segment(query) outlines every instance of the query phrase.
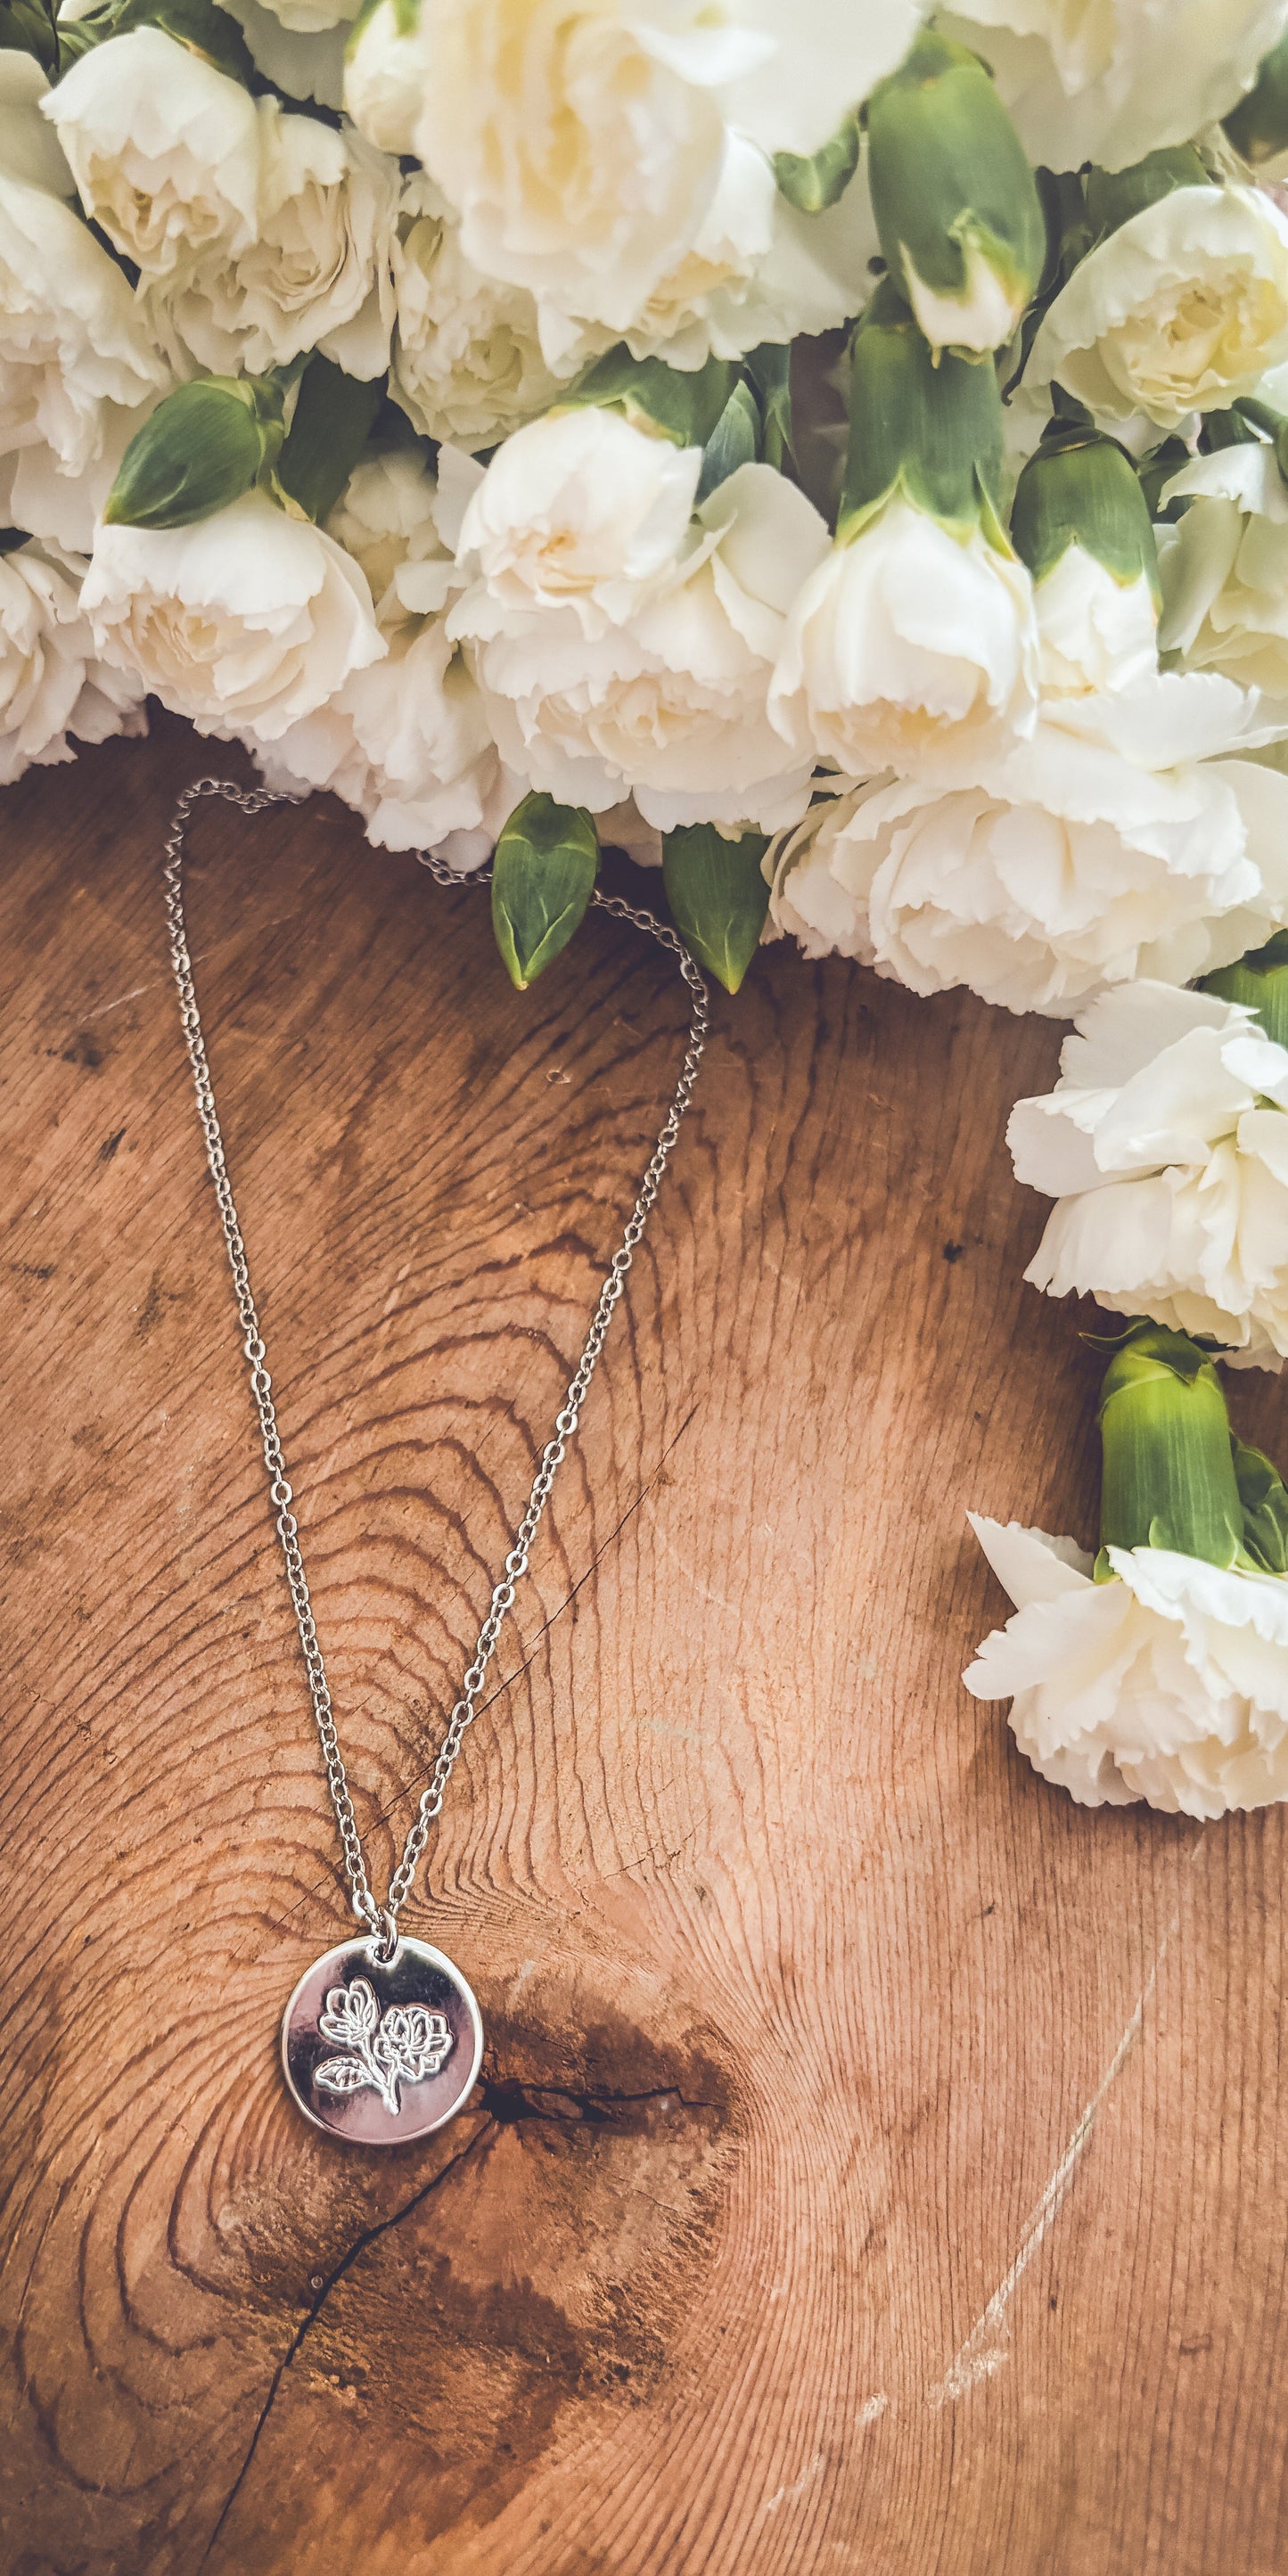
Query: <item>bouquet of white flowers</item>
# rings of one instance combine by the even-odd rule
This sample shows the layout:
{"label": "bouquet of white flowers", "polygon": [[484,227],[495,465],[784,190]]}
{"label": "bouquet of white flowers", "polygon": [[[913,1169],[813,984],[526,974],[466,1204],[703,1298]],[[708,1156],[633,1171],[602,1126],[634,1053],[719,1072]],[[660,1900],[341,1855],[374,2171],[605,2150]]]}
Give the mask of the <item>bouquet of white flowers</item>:
{"label": "bouquet of white flowers", "polygon": [[[1018,1105],[1010,1131],[1018,1174],[1057,1202],[1029,1276],[1254,1362],[1288,1354],[1288,739],[1288,0],[1111,0],[1091,13],[1044,0],[990,0],[934,17],[909,0],[363,0],[52,0],[0,0],[0,782],[144,720],[148,696],[251,752],[275,789],[335,791],[382,847],[430,849],[463,873],[489,862],[498,949],[521,989],[575,936],[607,843],[662,869],[664,896],[688,945],[733,992],[763,938],[857,958],[923,994],[965,985],[991,1003],[1078,1020],[1054,1094]],[[1059,1543],[993,1535],[989,1551],[1011,1585],[1109,1658],[1095,1712],[1016,1726],[1049,1772],[1095,1795],[1276,1796],[1280,1679],[1237,1718],[1238,1759],[1193,1754],[1132,1737],[1120,1685],[1142,1619],[1211,1637],[1230,1628],[1283,1658],[1283,1563],[1112,1528],[1099,1588]],[[1202,1347],[1192,1369],[1150,1350],[1169,1386],[1216,1386]],[[1176,1656],[1151,1627],[1148,1649],[1179,1708]],[[973,1687],[1020,1669],[1011,1648],[985,1651]]]}

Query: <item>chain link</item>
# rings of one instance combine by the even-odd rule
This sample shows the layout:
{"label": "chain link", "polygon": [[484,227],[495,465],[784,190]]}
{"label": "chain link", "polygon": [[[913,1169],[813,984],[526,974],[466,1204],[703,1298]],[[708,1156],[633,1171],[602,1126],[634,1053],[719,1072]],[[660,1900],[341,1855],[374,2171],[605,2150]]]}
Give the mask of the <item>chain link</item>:
{"label": "chain link", "polygon": [[[191,783],[178,800],[165,848],[164,886],[171,960],[179,995],[181,1023],[233,1282],[270,1492],[354,1911],[390,1953],[397,1941],[397,1915],[406,1901],[468,1729],[477,1715],[486,1673],[529,1555],[559,1466],[577,1430],[582,1406],[691,1096],[709,1030],[709,995],[704,977],[676,932],[648,912],[598,890],[592,899],[597,908],[653,937],[675,956],[693,1003],[680,1077],[628,1222],[603,1283],[584,1345],[550,1438],[541,1452],[524,1513],[479,1633],[383,1906],[377,1903],[368,1876],[338,1736],[299,1540],[246,1253],[229,1177],[196,994],[182,895],[183,848],[191,810],[200,799],[218,797],[250,817],[295,797],[268,789],[243,789],[229,779],[204,778]],[[474,871],[467,880],[429,852],[416,854],[439,885],[487,882],[490,869]]]}

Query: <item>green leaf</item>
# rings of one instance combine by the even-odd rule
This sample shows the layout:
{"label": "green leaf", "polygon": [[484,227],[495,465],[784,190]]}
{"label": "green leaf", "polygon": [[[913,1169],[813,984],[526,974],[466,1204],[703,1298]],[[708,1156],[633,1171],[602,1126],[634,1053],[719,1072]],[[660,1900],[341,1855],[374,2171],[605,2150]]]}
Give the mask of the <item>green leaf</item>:
{"label": "green leaf", "polygon": [[1244,1515],[1244,1543],[1247,1553],[1262,1571],[1280,1576],[1288,1572],[1288,1491],[1277,1469],[1265,1454],[1231,1434],[1233,1466]]}
{"label": "green leaf", "polygon": [[748,380],[744,377],[739,379],[705,448],[703,465],[696,496],[699,505],[741,466],[757,460],[760,452],[762,429],[759,407]]}
{"label": "green leaf", "polygon": [[615,408],[636,425],[658,431],[679,447],[706,446],[734,389],[739,372],[736,363],[710,358],[702,368],[691,372],[671,368],[659,358],[634,359],[622,343],[595,362],[564,398],[569,405]]}
{"label": "green leaf", "polygon": [[749,353],[744,363],[758,398],[763,420],[763,459],[781,473],[793,460],[792,344],[764,343]]}
{"label": "green leaf", "polygon": [[694,954],[732,995],[737,992],[758,946],[768,909],[769,887],[760,868],[769,837],[753,831],[736,840],[726,839],[710,824],[679,828],[664,836],[663,876],[667,900],[678,931]]}
{"label": "green leaf", "polygon": [[778,192],[798,211],[812,215],[836,205],[856,172],[860,155],[860,124],[857,112],[849,111],[831,138],[811,157],[785,152],[776,153],[772,161]]}
{"label": "green leaf", "polygon": [[1099,1411],[1103,1457],[1101,1532],[1102,1548],[1150,1546],[1169,1549],[1228,1568],[1249,1562],[1244,1545],[1244,1508],[1237,1484],[1225,1398],[1212,1357],[1190,1338],[1140,1319],[1121,1336],[1104,1378]]}
{"label": "green leaf", "polygon": [[277,463],[276,481],[308,518],[321,522],[335,505],[364,448],[385,396],[384,376],[369,381],[353,378],[327,358],[315,354],[306,364],[300,381],[293,418]]}
{"label": "green leaf", "polygon": [[174,529],[202,520],[239,498],[267,475],[283,442],[283,411],[281,391],[272,379],[207,377],[182,384],[162,400],[127,446],[104,512],[106,521],[157,530]]}
{"label": "green leaf", "polygon": [[1164,503],[1162,493],[1174,476],[1192,461],[1190,450],[1184,441],[1176,437],[1168,437],[1139,466],[1139,477],[1146,505],[1154,522],[1175,522],[1183,513],[1186,503],[1180,495]]}
{"label": "green leaf", "polygon": [[1254,84],[1223,122],[1225,134],[1246,160],[1255,166],[1274,157],[1288,145],[1288,30],[1262,60]]}
{"label": "green leaf", "polygon": [[493,926],[501,956],[516,987],[523,992],[568,943],[589,907],[598,871],[599,845],[594,821],[586,811],[556,804],[549,796],[531,792],[516,807],[497,842],[491,896]]}
{"label": "green leaf", "polygon": [[216,0],[108,0],[76,21],[60,21],[58,28],[60,72],[99,43],[144,27],[155,27],[185,49],[246,88],[258,86],[254,63],[240,25]]}
{"label": "green leaf", "polygon": [[1180,188],[1215,185],[1195,146],[1188,144],[1157,150],[1119,172],[1106,172],[1093,165],[1086,178],[1086,203],[1087,219],[1093,245],[1101,242],[1137,214]]}
{"label": "green leaf", "polygon": [[1047,577],[1075,542],[1125,586],[1145,574],[1157,603],[1161,599],[1155,538],[1150,513],[1136,473],[1124,450],[1113,439],[1075,427],[1058,427],[1048,433],[1019,476],[1011,517],[1011,535],[1017,553],[1038,582]]}
{"label": "green leaf", "polygon": [[1288,1047],[1288,931],[1278,931],[1265,945],[1201,979],[1199,989],[1230,1003],[1240,1004],[1254,1011],[1265,1033],[1276,1043]]}
{"label": "green leaf", "polygon": [[43,5],[43,0],[0,0],[0,51],[14,51],[31,55],[52,80],[58,75],[59,46],[54,7]]}
{"label": "green leaf", "polygon": [[1003,415],[994,366],[973,364],[946,351],[936,357],[886,279],[855,336],[852,371],[850,439],[837,539],[848,541],[896,491],[963,537],[979,524],[1001,550],[1009,552],[1002,513],[1004,478]]}

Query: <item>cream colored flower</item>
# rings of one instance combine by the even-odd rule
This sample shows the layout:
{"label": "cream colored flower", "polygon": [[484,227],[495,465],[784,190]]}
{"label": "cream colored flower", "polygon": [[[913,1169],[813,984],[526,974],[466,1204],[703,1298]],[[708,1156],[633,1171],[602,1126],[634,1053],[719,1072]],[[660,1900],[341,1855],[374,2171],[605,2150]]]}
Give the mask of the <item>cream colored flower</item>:
{"label": "cream colored flower", "polygon": [[[717,191],[692,245],[652,292],[622,336],[637,359],[656,355],[680,370],[700,368],[711,355],[730,360],[765,343],[779,343],[836,329],[862,308],[873,286],[869,263],[880,249],[865,176],[858,173],[835,206],[817,215],[799,214],[778,191],[769,162],[745,137],[728,132]],[[564,312],[547,296],[539,308],[542,345],[550,365],[568,377],[613,345],[615,333]]]}
{"label": "cream colored flower", "polygon": [[686,540],[702,461],[700,449],[679,450],[666,439],[636,428],[612,411],[591,407],[554,413],[519,430],[498,450],[468,505],[460,540],[462,568],[485,590],[491,614],[474,631],[501,631],[505,618],[538,609],[565,609],[588,634],[621,622],[651,583],[672,569]]}
{"label": "cream colored flower", "polygon": [[923,994],[962,985],[1007,1008],[1069,1017],[1104,986],[1147,974],[1181,983],[1239,955],[1288,917],[1288,849],[1283,780],[1249,760],[1212,760],[1150,772],[1095,742],[1062,732],[1048,719],[987,786],[940,787],[916,778],[855,790],[801,842],[766,856],[774,871],[773,918],[783,929],[804,922],[810,954],[835,944]]}
{"label": "cream colored flower", "polygon": [[38,444],[51,450],[63,475],[81,475],[103,453],[105,405],[134,409],[165,388],[169,374],[148,342],[124,276],[77,215],[49,193],[0,176],[0,455]]}
{"label": "cream colored flower", "polygon": [[418,0],[380,0],[365,13],[349,44],[344,71],[343,97],[345,109],[361,132],[380,149],[399,156],[412,156],[427,76],[432,30],[424,26]]}
{"label": "cream colored flower", "polygon": [[1190,669],[1213,668],[1273,699],[1288,702],[1288,491],[1279,472],[1272,446],[1241,445],[1193,460],[1167,486],[1167,495],[1189,495],[1190,504],[1177,524],[1160,530],[1160,571],[1165,595],[1159,643]]}
{"label": "cream colored flower", "polygon": [[310,36],[319,34],[339,26],[346,30],[359,13],[362,0],[264,0],[264,5],[285,30],[296,35]]}
{"label": "cream colored flower", "polygon": [[75,567],[32,541],[0,557],[0,785],[12,784],[31,764],[46,765],[72,759],[69,733],[96,742],[121,729],[143,694],[138,685],[118,690],[111,679],[101,690],[92,636],[81,611]]}
{"label": "cream colored flower", "polygon": [[426,79],[415,139],[419,156],[460,216],[464,251],[475,267],[619,331],[631,323],[655,286],[693,241],[716,190],[723,146],[723,119],[712,88],[745,58],[736,33],[714,25],[651,25],[649,6],[636,10],[609,0],[438,0],[420,19],[427,50]]}
{"label": "cream colored flower", "polygon": [[766,851],[762,866],[770,888],[768,937],[793,936],[809,959],[836,953],[870,965],[874,962],[863,873],[852,869],[844,853],[839,866],[833,864],[837,841],[843,840],[861,801],[876,789],[864,788],[818,798],[802,821],[779,835]]}
{"label": "cream colored flower", "polygon": [[1276,1368],[1288,1353],[1288,1057],[1243,1006],[1146,980],[1103,995],[1082,1014],[1062,1053],[1060,1080],[1051,1094],[1017,1103],[1007,1131],[1017,1179],[1057,1201],[1026,1279],[1053,1296],[1092,1293],[1106,1307],[1213,1339]]}
{"label": "cream colored flower", "polygon": [[387,364],[393,315],[392,250],[398,195],[397,166],[351,130],[337,132],[314,118],[285,113],[274,99],[258,102],[260,169],[256,239],[233,260],[219,254],[200,258],[155,286],[148,303],[160,333],[170,332],[209,372],[264,372],[315,348],[359,378],[378,376]]}
{"label": "cream colored flower", "polygon": [[790,599],[828,544],[824,524],[801,494],[768,467],[748,464],[727,480],[705,504],[670,570],[647,583],[616,620],[587,615],[584,594],[564,606],[519,610],[478,584],[449,615],[449,632],[474,639],[475,664],[499,750],[509,769],[558,799],[602,813],[633,793],[641,817],[663,831],[698,820],[773,829],[797,817],[808,801],[812,754],[781,741],[766,720],[767,693]]}
{"label": "cream colored flower", "polygon": [[102,657],[115,668],[137,673],[168,707],[189,717],[200,732],[274,740],[333,695],[351,674],[385,655],[364,576],[334,541],[308,522],[288,517],[263,494],[253,493],[195,525],[166,533],[108,524],[99,531],[81,599]]}
{"label": "cream colored flower", "polygon": [[1208,1819],[1288,1797],[1288,1583],[1282,1577],[1222,1568],[1166,1549],[1108,1550],[1115,1580],[1093,1582],[1091,1559],[1070,1540],[970,1515],[971,1526],[1017,1614],[985,1640],[963,1680],[981,1700],[1012,1699],[1010,1723],[1020,1749],[1039,1773],[1088,1807],[1144,1800],[1156,1809]]}
{"label": "cream colored flower", "polygon": [[324,705],[297,721],[265,750],[263,764],[272,784],[331,788],[364,815],[371,842],[390,848],[446,848],[454,863],[467,867],[485,859],[520,790],[502,772],[481,699],[460,649],[447,635],[443,611],[459,588],[453,541],[461,503],[461,468],[450,461],[446,486],[438,485],[415,451],[403,449],[359,465],[327,527],[361,565],[378,603],[378,619],[388,658],[352,674]]}
{"label": "cream colored flower", "polygon": [[885,770],[961,775],[1033,729],[1037,713],[1039,653],[1030,576],[1016,559],[990,543],[979,528],[960,538],[898,494],[849,542],[835,546],[793,603],[771,698],[771,715],[789,740],[811,739],[819,755],[853,776]]}
{"label": "cream colored flower", "polygon": [[1157,148],[1182,143],[1233,108],[1288,19],[1286,0],[971,0],[970,10],[943,23],[982,53],[994,71],[1032,161],[1065,171],[1092,160],[1115,171]]}
{"label": "cream colored flower", "polygon": [[242,86],[156,28],[144,27],[98,44],[80,58],[42,103],[70,164],[85,207],[115,245],[149,278],[164,276],[203,250],[234,256],[255,241],[258,217],[259,147],[255,105]]}
{"label": "cream colored flower", "polygon": [[1144,573],[1125,583],[1075,541],[1046,575],[1034,585],[1034,605],[1039,637],[1041,685],[1044,698],[1131,691],[1158,671],[1158,611],[1148,577]]}
{"label": "cream colored flower", "polygon": [[286,100],[312,101],[336,111],[342,106],[346,40],[349,34],[348,14],[316,32],[304,32],[286,25],[265,0],[218,0],[241,27],[254,65]]}
{"label": "cream colored flower", "polygon": [[424,434],[469,450],[491,446],[548,409],[562,390],[542,355],[537,307],[527,290],[483,277],[464,255],[458,227],[449,219],[442,197],[422,173],[405,186],[393,255],[397,324],[391,390],[415,425]]}
{"label": "cream colored flower", "polygon": [[1175,190],[1128,220],[1081,261],[1039,325],[1024,382],[1035,393],[1054,381],[1086,405],[1102,427],[1127,426],[1139,412],[1162,429],[1177,428],[1196,410],[1222,407],[1256,387],[1266,370],[1288,359],[1288,220],[1259,189],[1195,185]]}
{"label": "cream colored flower", "polygon": [[75,195],[75,184],[58,140],[41,111],[41,101],[49,94],[49,80],[31,55],[11,50],[0,51],[0,172],[6,177],[70,198]]}

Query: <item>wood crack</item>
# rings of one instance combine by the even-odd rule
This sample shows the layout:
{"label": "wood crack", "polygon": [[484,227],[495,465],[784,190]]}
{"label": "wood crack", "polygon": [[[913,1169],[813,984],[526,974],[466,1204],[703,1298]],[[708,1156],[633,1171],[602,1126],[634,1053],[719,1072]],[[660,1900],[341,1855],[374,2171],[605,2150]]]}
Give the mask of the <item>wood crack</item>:
{"label": "wood crack", "polygon": [[361,2231],[324,2280],[275,2369],[240,2466],[210,2534],[197,2572],[206,2565],[251,2467],[267,2423],[284,2380],[332,2294],[360,2256],[371,2245],[397,2227],[435,2192],[452,2172],[459,2168],[496,2126],[493,2118],[485,2118],[471,2139],[390,2216]]}

